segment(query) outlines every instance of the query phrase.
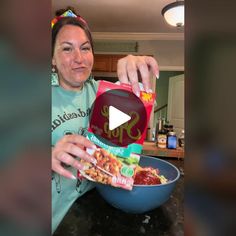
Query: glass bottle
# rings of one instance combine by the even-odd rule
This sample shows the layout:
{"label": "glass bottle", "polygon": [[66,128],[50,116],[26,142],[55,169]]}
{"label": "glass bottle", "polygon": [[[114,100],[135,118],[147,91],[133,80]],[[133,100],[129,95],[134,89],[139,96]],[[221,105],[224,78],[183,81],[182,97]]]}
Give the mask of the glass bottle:
{"label": "glass bottle", "polygon": [[185,138],[185,134],[184,130],[182,130],[180,135],[179,136],[178,142],[179,140],[179,145],[180,147],[184,147],[184,142],[185,144],[184,140]]}
{"label": "glass bottle", "polygon": [[158,133],[157,138],[157,146],[160,148],[166,148],[167,140],[167,135],[165,131],[164,130],[160,130]]}
{"label": "glass bottle", "polygon": [[176,149],[177,147],[177,137],[175,132],[171,131],[170,131],[167,136],[167,148],[170,149]]}

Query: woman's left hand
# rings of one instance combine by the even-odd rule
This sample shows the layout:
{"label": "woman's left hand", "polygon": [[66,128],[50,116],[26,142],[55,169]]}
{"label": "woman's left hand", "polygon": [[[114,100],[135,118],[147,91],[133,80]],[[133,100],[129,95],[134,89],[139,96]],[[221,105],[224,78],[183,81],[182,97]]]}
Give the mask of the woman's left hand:
{"label": "woman's left hand", "polygon": [[138,72],[140,73],[144,90],[147,92],[152,92],[151,87],[151,82],[150,80],[151,76],[151,72],[155,77],[159,78],[159,70],[157,62],[153,57],[149,56],[137,56],[129,55],[119,60],[117,66],[117,74],[120,82],[123,83],[127,83],[131,84],[133,92],[139,97],[140,91],[139,85],[138,82]]}

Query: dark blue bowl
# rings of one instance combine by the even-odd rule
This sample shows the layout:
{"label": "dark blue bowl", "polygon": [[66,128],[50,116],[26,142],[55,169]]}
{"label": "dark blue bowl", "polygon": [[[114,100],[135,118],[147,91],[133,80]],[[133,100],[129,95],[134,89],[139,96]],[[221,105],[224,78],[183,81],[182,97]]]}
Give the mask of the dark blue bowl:
{"label": "dark blue bowl", "polygon": [[161,175],[163,175],[169,180],[168,183],[159,185],[134,185],[132,191],[125,190],[120,188],[110,187],[112,186],[96,183],[96,187],[101,196],[111,205],[128,213],[143,213],[154,209],[158,207],[164,203],[169,199],[172,192],[180,175],[179,170],[173,165],[166,161],[157,158],[145,156],[141,156],[140,163],[141,166],[151,166],[159,169]]}

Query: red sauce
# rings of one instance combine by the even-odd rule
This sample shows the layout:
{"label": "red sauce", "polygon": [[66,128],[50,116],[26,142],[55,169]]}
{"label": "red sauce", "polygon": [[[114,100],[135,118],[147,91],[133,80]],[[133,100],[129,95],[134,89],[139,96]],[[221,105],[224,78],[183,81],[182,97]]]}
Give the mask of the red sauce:
{"label": "red sauce", "polygon": [[160,179],[156,176],[154,175],[149,171],[142,170],[142,171],[137,172],[135,176],[134,183],[134,184],[147,185],[152,185],[161,184],[161,183]]}

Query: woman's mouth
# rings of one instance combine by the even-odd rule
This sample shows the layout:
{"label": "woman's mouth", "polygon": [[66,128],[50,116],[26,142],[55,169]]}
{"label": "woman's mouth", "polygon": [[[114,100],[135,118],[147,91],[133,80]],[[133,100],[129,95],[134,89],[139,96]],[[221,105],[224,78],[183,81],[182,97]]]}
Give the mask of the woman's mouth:
{"label": "woman's mouth", "polygon": [[72,68],[72,71],[81,73],[82,71],[83,73],[86,69],[86,67],[75,67],[77,68]]}

